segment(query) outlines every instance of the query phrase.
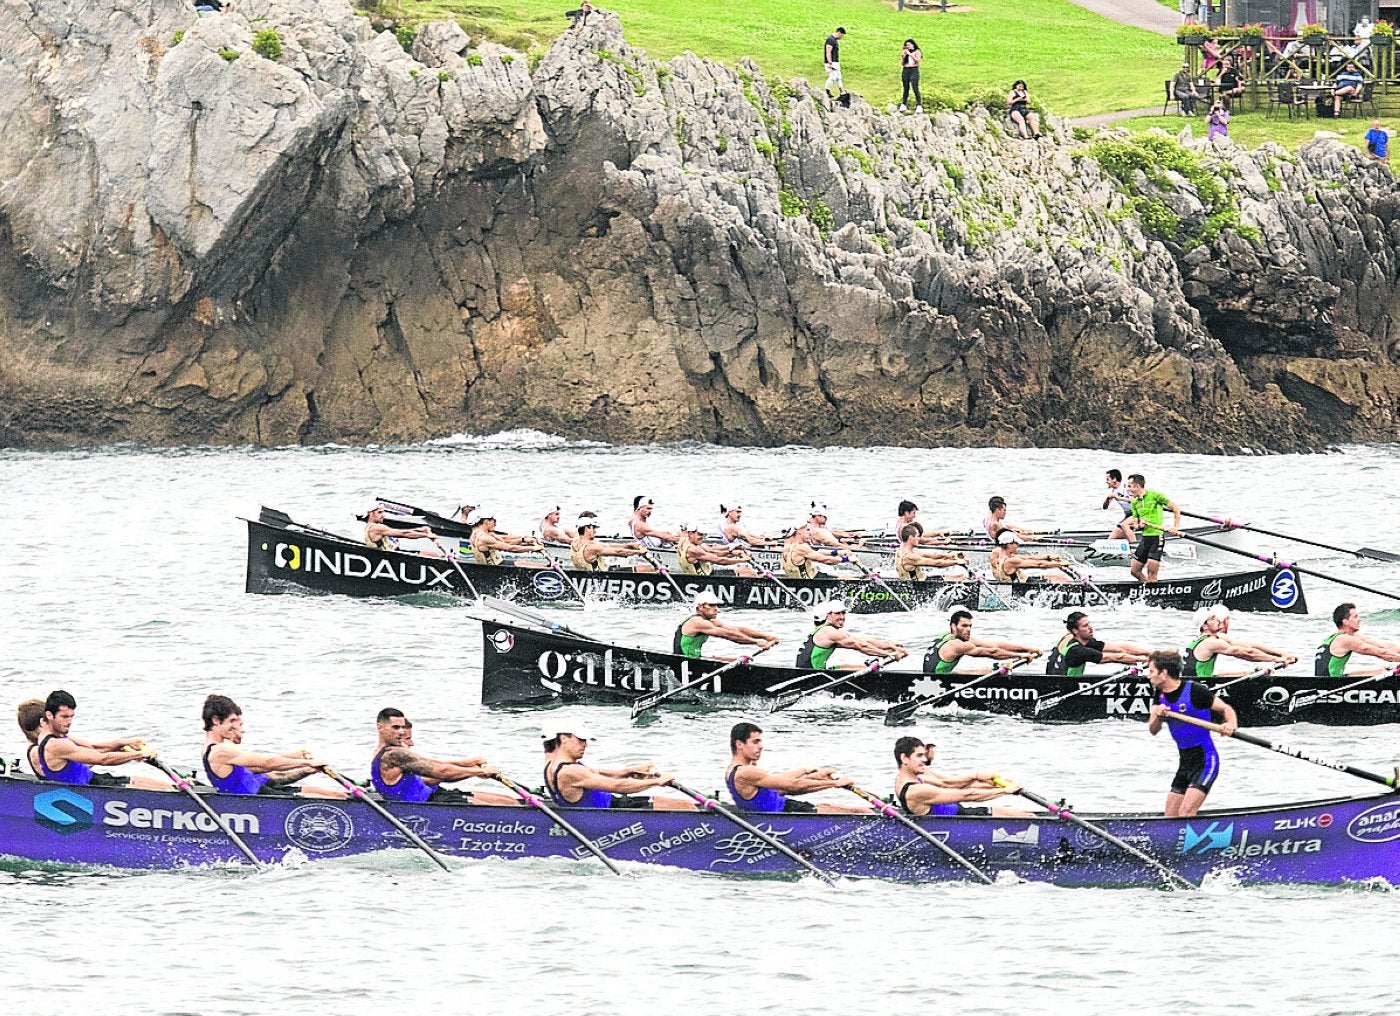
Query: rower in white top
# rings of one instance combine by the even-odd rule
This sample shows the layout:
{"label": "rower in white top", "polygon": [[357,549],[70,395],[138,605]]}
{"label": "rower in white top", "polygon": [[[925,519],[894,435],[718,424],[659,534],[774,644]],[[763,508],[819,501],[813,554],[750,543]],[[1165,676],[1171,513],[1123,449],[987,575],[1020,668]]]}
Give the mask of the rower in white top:
{"label": "rower in white top", "polygon": [[629,522],[629,528],[633,537],[647,550],[655,550],[667,545],[675,545],[679,539],[679,533],[658,529],[649,522],[654,509],[654,501],[648,496],[642,495],[634,498],[633,513]]}
{"label": "rower in white top", "polygon": [[989,499],[988,506],[988,515],[983,518],[982,528],[990,539],[995,541],[1003,530],[1010,530],[1025,538],[1037,535],[1034,531],[1006,522],[1008,507],[1006,500],[1000,496],[994,496]]}
{"label": "rower in white top", "polygon": [[1132,496],[1123,480],[1121,471],[1113,467],[1105,473],[1105,481],[1108,493],[1103,502],[1103,510],[1114,509],[1117,513],[1115,525],[1108,538],[1126,540],[1131,543],[1135,538],[1132,528],[1124,525],[1124,520],[1130,516]]}

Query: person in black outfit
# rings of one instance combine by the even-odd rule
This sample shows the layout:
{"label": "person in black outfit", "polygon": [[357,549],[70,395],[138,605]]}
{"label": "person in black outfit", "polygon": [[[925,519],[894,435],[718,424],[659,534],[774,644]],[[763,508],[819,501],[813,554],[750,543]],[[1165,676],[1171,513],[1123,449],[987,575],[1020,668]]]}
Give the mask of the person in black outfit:
{"label": "person in black outfit", "polygon": [[904,41],[901,57],[903,95],[899,107],[899,112],[904,112],[908,107],[909,96],[912,88],[916,105],[914,110],[917,114],[923,112],[922,102],[919,84],[922,54],[915,40],[911,38]]}
{"label": "person in black outfit", "polygon": [[1219,98],[1227,111],[1231,109],[1231,101],[1243,95],[1245,87],[1232,61],[1227,60],[1223,64],[1218,78]]}

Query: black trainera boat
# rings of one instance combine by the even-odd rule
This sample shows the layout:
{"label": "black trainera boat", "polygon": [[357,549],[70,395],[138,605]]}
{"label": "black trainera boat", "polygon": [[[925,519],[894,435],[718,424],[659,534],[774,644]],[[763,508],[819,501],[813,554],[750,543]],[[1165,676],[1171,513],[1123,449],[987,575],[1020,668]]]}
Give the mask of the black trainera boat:
{"label": "black trainera boat", "polygon": [[891,613],[914,607],[995,609],[1001,601],[1021,601],[1056,610],[1129,599],[1186,611],[1222,602],[1233,610],[1306,613],[1306,602],[1297,574],[1289,568],[1263,568],[1255,571],[1170,579],[1146,586],[1134,581],[1098,581],[1093,587],[1076,583],[998,583],[933,579],[923,582],[873,578],[776,579],[718,573],[704,577],[618,570],[597,573],[562,568],[480,565],[398,551],[383,551],[337,534],[298,524],[276,509],[264,509],[259,521],[248,520],[246,591],[253,593],[275,593],[299,589],[356,596],[396,596],[427,593],[496,597],[540,604],[563,605],[583,597],[652,605],[678,606],[709,590],[728,607],[743,609],[781,609],[801,604],[804,609],[831,598],[845,599],[853,613]]}
{"label": "black trainera boat", "polygon": [[[689,658],[668,652],[604,643],[568,630],[543,631],[527,625],[483,619],[482,702],[489,706],[545,706],[576,702],[629,705],[693,681],[696,685],[666,701],[672,706],[731,705],[742,699],[774,702],[840,676],[840,671],[813,671],[780,665],[794,654],[797,646],[780,646],[753,663],[732,667],[710,681],[703,677],[725,665],[721,660]],[[943,696],[942,706],[1047,721],[1083,721],[1112,717],[1146,717],[1153,697],[1147,676],[1123,676],[1102,684],[1115,667],[1095,676],[1069,677],[1016,670],[986,678],[974,673],[934,674],[919,670],[920,657],[859,677],[824,694],[874,704],[900,702],[914,697]],[[1363,725],[1400,722],[1400,676],[1386,676],[1353,688],[1351,679],[1272,674],[1240,680],[1224,676],[1207,680],[1234,706],[1242,726],[1280,725],[1297,721],[1337,725]],[[1066,694],[1098,684],[1082,694]]]}

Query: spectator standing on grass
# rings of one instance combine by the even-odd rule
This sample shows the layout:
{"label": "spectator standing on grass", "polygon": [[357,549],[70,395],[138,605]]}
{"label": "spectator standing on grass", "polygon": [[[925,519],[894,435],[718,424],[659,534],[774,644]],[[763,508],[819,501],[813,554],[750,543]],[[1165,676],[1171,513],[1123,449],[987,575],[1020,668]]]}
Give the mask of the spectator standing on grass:
{"label": "spectator standing on grass", "polygon": [[1191,24],[1196,22],[1198,5],[1196,0],[1179,0],[1179,9],[1183,17],[1184,23]]}
{"label": "spectator standing on grass", "polygon": [[1173,96],[1179,102],[1181,116],[1195,116],[1196,101],[1201,97],[1190,75],[1189,64],[1183,63],[1181,68],[1173,78],[1172,83]]}
{"label": "spectator standing on grass", "polygon": [[827,73],[826,82],[824,88],[829,93],[834,85],[837,99],[845,91],[840,64],[839,48],[846,31],[843,27],[839,27],[826,38],[824,46],[824,62]]}
{"label": "spectator standing on grass", "polygon": [[898,108],[901,113],[907,110],[911,88],[916,102],[914,110],[917,114],[923,112],[920,88],[920,68],[922,54],[915,40],[911,38],[905,40],[901,56],[901,76],[903,91],[901,102]]}
{"label": "spectator standing on grass", "polygon": [[1370,127],[1365,136],[1367,157],[1374,160],[1389,163],[1388,150],[1388,131],[1383,128],[1380,120],[1373,120]]}
{"label": "spectator standing on grass", "polygon": [[1208,114],[1208,124],[1207,141],[1217,138],[1229,138],[1228,125],[1230,117],[1229,111],[1221,101],[1215,101]]}

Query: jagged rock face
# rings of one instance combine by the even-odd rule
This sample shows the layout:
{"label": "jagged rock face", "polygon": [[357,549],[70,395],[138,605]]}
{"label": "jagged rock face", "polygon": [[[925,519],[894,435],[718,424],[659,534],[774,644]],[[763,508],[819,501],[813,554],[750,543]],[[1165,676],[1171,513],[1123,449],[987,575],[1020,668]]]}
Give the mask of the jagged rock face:
{"label": "jagged rock face", "polygon": [[[862,104],[836,110],[806,86],[770,85],[753,65],[729,69],[687,55],[657,66],[626,46],[615,18],[564,36],[531,72],[524,56],[470,41],[454,24],[427,26],[407,51],[336,0],[265,0],[253,25],[240,14],[195,16],[178,0],[7,0],[0,35],[0,332],[0,443],[409,441],[454,432],[526,427],[619,442],[700,439],[733,443],[1058,444],[1170,449],[1302,448],[1336,440],[1396,439],[1400,338],[1394,335],[1400,206],[1390,175],[1336,142],[1314,141],[1295,159],[1279,151],[1211,150],[1259,243],[1231,233],[1189,251],[1148,238],[1118,185],[1064,131],[1037,144],[1013,140],[988,116],[887,117]],[[1190,184],[1181,180],[1164,199],[1185,220],[1202,210]],[[284,52],[276,62],[251,50],[255,30],[276,29]]]}

